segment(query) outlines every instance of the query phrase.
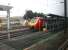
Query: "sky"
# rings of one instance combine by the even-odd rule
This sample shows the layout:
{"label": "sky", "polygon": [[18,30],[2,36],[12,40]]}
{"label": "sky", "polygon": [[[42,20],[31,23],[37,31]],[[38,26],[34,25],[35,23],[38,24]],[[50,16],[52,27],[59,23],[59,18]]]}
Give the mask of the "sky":
{"label": "sky", "polygon": [[[47,10],[46,11],[47,7],[47,0],[0,0],[0,5],[8,5],[9,2],[11,7],[12,6],[13,7],[10,12],[10,16],[23,16],[25,14],[26,10],[32,10],[34,12],[38,12],[46,14]],[[0,16],[6,16],[6,12],[0,12]]]}

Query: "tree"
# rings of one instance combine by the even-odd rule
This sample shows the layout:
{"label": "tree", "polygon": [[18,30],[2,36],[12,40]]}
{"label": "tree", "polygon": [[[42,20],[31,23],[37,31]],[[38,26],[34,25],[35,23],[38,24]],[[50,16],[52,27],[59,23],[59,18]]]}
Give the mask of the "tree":
{"label": "tree", "polygon": [[26,11],[25,15],[22,17],[25,19],[31,19],[38,16],[41,17],[46,18],[46,15],[42,13],[39,13],[35,12],[35,13],[31,11],[33,10],[27,10],[29,11]]}
{"label": "tree", "polygon": [[39,16],[40,17],[46,18],[46,15],[42,13],[38,13],[37,12],[33,13],[33,16],[35,17]]}
{"label": "tree", "polygon": [[29,11],[26,11],[25,15],[22,17],[25,19],[29,19],[33,18],[33,14],[32,10],[27,10]]}

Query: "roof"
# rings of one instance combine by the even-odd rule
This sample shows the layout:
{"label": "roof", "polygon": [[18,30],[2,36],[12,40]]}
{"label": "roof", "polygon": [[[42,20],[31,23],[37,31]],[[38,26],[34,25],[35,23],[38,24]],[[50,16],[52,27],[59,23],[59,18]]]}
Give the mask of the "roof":
{"label": "roof", "polygon": [[6,11],[11,9],[13,7],[11,6],[0,5],[0,11]]}

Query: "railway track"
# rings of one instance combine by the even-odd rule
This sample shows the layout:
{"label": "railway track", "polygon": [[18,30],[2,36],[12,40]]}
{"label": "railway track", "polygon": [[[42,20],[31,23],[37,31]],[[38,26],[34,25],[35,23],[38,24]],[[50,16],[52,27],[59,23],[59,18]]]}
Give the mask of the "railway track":
{"label": "railway track", "polygon": [[41,41],[39,40],[49,37],[46,35],[50,35],[51,34],[47,34],[42,32],[37,32],[33,33],[26,35],[13,38],[11,38],[10,42],[9,40],[3,41],[1,41],[5,44],[7,44],[7,45],[19,50],[27,47],[37,42],[37,41]]}
{"label": "railway track", "polygon": [[[39,32],[35,32],[24,36],[14,37],[16,38],[11,38],[10,42],[9,40],[3,41],[1,42],[9,46],[11,46],[11,47],[16,49],[17,50],[21,50],[30,46],[33,44],[34,44],[42,40],[43,39],[48,39],[48,37],[52,37],[50,36],[55,35],[55,33],[51,33]],[[56,34],[57,34],[57,33],[56,32]],[[59,34],[59,33],[58,32],[58,34]]]}
{"label": "railway track", "polygon": [[[23,28],[25,29],[21,29],[11,30],[9,31],[10,35],[10,38],[19,37],[17,36],[22,36],[23,34],[23,36],[31,33],[30,29],[28,28]],[[6,31],[0,31],[0,40],[8,39],[8,32]]]}
{"label": "railway track", "polygon": [[[46,38],[46,37],[49,37],[47,36],[48,34],[45,33],[43,32],[35,32],[35,33],[26,34],[24,36],[22,35],[21,36],[15,37],[14,38],[11,38],[10,42],[9,40],[7,40],[6,41],[4,40],[4,41],[1,41],[3,44],[6,44],[6,45],[16,49],[17,50],[17,49],[19,50],[27,47],[37,42],[37,41],[40,41],[42,39]],[[50,34],[49,35],[50,35]]]}

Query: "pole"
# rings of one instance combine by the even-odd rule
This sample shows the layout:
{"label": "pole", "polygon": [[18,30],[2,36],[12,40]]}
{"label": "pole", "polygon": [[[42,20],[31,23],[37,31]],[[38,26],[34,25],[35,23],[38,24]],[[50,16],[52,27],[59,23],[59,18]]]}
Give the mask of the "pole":
{"label": "pole", "polygon": [[7,21],[8,19],[7,26],[8,36],[8,40],[10,40],[10,10],[7,10]]}
{"label": "pole", "polygon": [[65,17],[64,24],[64,41],[68,40],[67,39],[67,0],[64,0],[64,19]]}
{"label": "pole", "polygon": [[65,18],[64,29],[64,33],[67,33],[67,0],[64,0],[64,14]]}

